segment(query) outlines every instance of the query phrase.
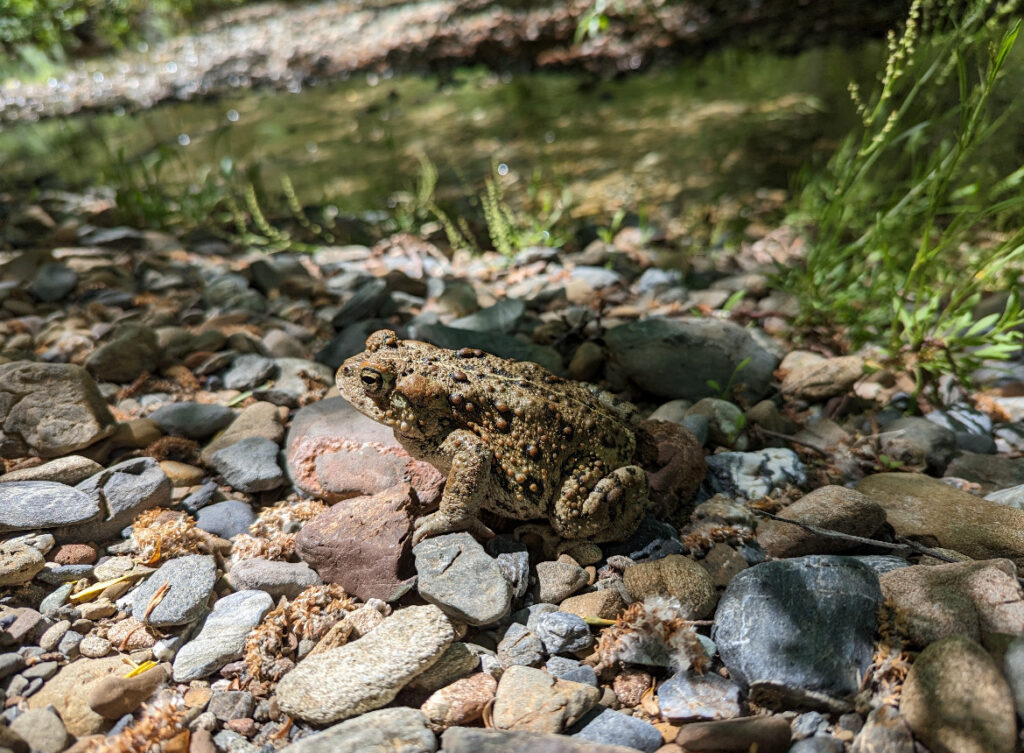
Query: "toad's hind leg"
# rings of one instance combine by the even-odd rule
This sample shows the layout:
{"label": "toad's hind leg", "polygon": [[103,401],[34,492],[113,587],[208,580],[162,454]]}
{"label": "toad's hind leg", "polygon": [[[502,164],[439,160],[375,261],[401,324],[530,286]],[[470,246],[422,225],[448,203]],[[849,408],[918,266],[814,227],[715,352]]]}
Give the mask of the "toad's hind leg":
{"label": "toad's hind leg", "polygon": [[593,483],[595,472],[592,466],[586,470],[580,469],[565,482],[560,496],[549,513],[549,519],[556,532],[565,539],[598,542],[624,540],[634,533],[649,506],[649,485],[646,472],[637,465],[619,467]]}

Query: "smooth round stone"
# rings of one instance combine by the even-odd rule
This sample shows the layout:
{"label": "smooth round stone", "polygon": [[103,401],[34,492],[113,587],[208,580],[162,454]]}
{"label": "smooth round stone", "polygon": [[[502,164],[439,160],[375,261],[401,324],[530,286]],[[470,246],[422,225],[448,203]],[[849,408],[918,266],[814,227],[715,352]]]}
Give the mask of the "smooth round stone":
{"label": "smooth round stone", "polygon": [[65,748],[67,741],[67,731],[60,717],[50,708],[40,708],[26,710],[18,716],[10,725],[11,730],[23,739],[34,753],[59,753]]}
{"label": "smooth round stone", "polygon": [[469,533],[461,532],[427,539],[413,548],[416,570],[419,576],[417,587],[421,596],[428,601],[437,605],[453,618],[474,625],[485,625],[495,622],[507,613],[511,605],[512,591],[497,562],[486,553],[481,545]]}
{"label": "smooth round stone", "polygon": [[674,675],[659,686],[657,692],[658,705],[664,718],[673,722],[701,720],[717,720],[737,717],[741,714],[740,689],[736,684],[714,673],[698,675],[687,670]]}
{"label": "smooth round stone", "polygon": [[198,511],[196,518],[196,524],[198,528],[226,539],[230,539],[236,535],[248,532],[249,526],[255,521],[255,515],[250,505],[242,500],[229,500],[204,507]]}
{"label": "smooth round stone", "polygon": [[200,440],[206,439],[229,425],[235,419],[235,412],[229,407],[216,404],[204,404],[192,402],[179,402],[163,406],[149,415],[165,433]]}
{"label": "smooth round stone", "polygon": [[592,638],[589,627],[581,617],[561,611],[557,611],[546,615],[539,619],[533,629],[549,654],[574,653],[588,648],[592,643]]}
{"label": "smooth round stone", "polygon": [[[132,614],[135,619],[157,627],[161,627],[185,624],[199,618],[203,613],[216,580],[216,567],[212,555],[187,555],[167,561],[140,586],[132,594]],[[146,617],[146,611],[155,594],[165,583],[170,586],[160,601]]]}
{"label": "smooth round stone", "polygon": [[160,664],[132,677],[126,677],[122,675],[113,675],[102,678],[89,689],[88,698],[89,707],[96,713],[108,720],[116,720],[127,714],[131,714],[168,679],[169,670],[166,664]]}
{"label": "smooth round stone", "polygon": [[66,601],[74,587],[74,584],[69,582],[61,585],[51,593],[44,597],[39,606],[39,613],[46,614],[61,607]]}
{"label": "smooth round stone", "polygon": [[230,485],[237,490],[250,493],[269,490],[281,486],[285,480],[278,462],[279,447],[276,442],[260,437],[248,437],[215,452],[211,457],[211,463]]}
{"label": "smooth round stone", "polygon": [[202,482],[207,475],[205,470],[196,466],[172,460],[164,460],[159,462],[161,468],[171,481],[175,488],[194,486]]}
{"label": "smooth round stone", "polygon": [[610,709],[602,708],[595,714],[590,714],[578,723],[570,733],[574,739],[609,745],[620,745],[647,753],[653,753],[661,747],[663,740],[661,733],[650,722]]}
{"label": "smooth round stone", "polygon": [[73,291],[78,281],[78,274],[63,263],[53,262],[41,265],[28,286],[29,292],[38,300],[44,302],[57,302]]}
{"label": "smooth round stone", "polygon": [[42,554],[36,549],[26,544],[18,544],[6,542],[0,545],[0,586],[20,586],[31,580],[45,565],[45,560]]}
{"label": "smooth round stone", "polygon": [[230,367],[223,373],[223,384],[226,389],[237,390],[248,390],[256,388],[272,377],[277,368],[274,360],[257,354],[250,353],[237,356]]}
{"label": "smooth round stone", "polygon": [[0,483],[0,533],[4,532],[39,528],[43,529],[74,525],[96,517],[101,513],[98,499],[66,484],[48,481],[15,481]]}
{"label": "smooth round stone", "polygon": [[77,455],[69,456],[55,459],[40,465],[0,475],[0,483],[5,483],[19,481],[47,481],[65,484],[72,486],[103,470],[103,466],[91,459]]}
{"label": "smooth round stone", "polygon": [[53,585],[57,585],[68,582],[79,580],[83,578],[88,577],[92,574],[94,567],[89,564],[69,564],[52,567],[45,567],[35,576],[41,581]]}
{"label": "smooth round stone", "polygon": [[105,656],[110,652],[112,645],[110,641],[97,635],[86,635],[79,644],[79,650],[82,655],[88,658],[100,658]]}
{"label": "smooth round stone", "polygon": [[434,753],[437,748],[437,742],[433,732],[427,728],[427,718],[421,710],[404,707],[397,707],[372,711],[355,718],[342,722],[290,745],[287,749],[288,753],[386,753],[392,751],[404,753]]}

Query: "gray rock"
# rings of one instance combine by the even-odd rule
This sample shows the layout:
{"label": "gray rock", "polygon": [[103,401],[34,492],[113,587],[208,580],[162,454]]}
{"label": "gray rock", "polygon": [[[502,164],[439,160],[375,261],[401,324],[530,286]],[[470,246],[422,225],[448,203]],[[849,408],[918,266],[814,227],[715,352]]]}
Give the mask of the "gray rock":
{"label": "gray rock", "polygon": [[[205,611],[216,580],[216,567],[212,555],[186,555],[167,561],[132,593],[132,615],[135,620],[158,627],[162,627],[185,624],[199,618]],[[146,618],[145,614],[148,606],[156,593],[165,583],[170,585],[163,597]]]}
{"label": "gray rock", "polygon": [[896,709],[887,705],[881,705],[874,709],[868,716],[864,726],[856,736],[851,747],[851,753],[914,753],[916,749],[909,726]]}
{"label": "gray rock", "polygon": [[902,568],[909,567],[911,563],[900,557],[892,555],[856,555],[853,558],[870,567],[879,577],[894,570]]}
{"label": "gray rock", "polygon": [[406,683],[437,660],[455,639],[455,629],[443,612],[434,605],[406,607],[395,612],[369,633],[350,643],[303,659],[277,686],[277,702],[284,713],[318,725],[335,722],[379,708],[390,702]]}
{"label": "gray rock", "polygon": [[101,540],[115,537],[142,512],[153,507],[168,507],[171,500],[172,483],[155,459],[151,457],[140,457],[116,464],[80,483],[75,488],[97,501],[101,510],[100,519],[73,526],[60,528],[53,533],[59,542]]}
{"label": "gray rock", "polygon": [[25,660],[20,654],[13,652],[9,652],[0,654],[0,680],[10,675],[21,671],[25,665]]}
{"label": "gray rock", "polygon": [[710,495],[721,493],[734,498],[755,499],[766,495],[771,491],[787,484],[800,485],[806,481],[804,466],[795,452],[787,448],[770,448],[754,452],[732,452],[718,453],[707,457],[707,474],[703,483]]}
{"label": "gray rock", "polygon": [[748,400],[755,401],[766,393],[779,359],[758,344],[744,328],[730,322],[708,318],[667,319],[652,318],[618,326],[607,331],[604,338],[613,358],[631,379],[647,391],[664,398],[683,398],[695,400],[716,395],[730,383],[741,386],[740,393]]}
{"label": "gray rock", "polygon": [[823,734],[799,740],[790,747],[787,753],[842,753],[844,748],[842,741],[832,736]]}
{"label": "gray rock", "polygon": [[55,459],[37,466],[23,469],[0,475],[0,483],[31,481],[43,481],[54,482],[74,486],[89,477],[103,470],[103,466],[91,459],[77,455],[70,455],[65,457]]}
{"label": "gray rock", "polygon": [[225,389],[242,390],[248,390],[253,389],[262,384],[272,377],[277,369],[274,360],[254,353],[246,353],[236,357],[229,368],[222,375],[223,382]]}
{"label": "gray rock", "polygon": [[496,560],[500,569],[512,588],[514,599],[522,598],[526,593],[529,586],[529,552],[525,551],[501,552],[496,555]]}
{"label": "gray rock", "polygon": [[63,263],[48,263],[41,266],[37,271],[28,287],[29,293],[42,302],[57,302],[73,291],[78,281],[78,275]]}
{"label": "gray rock", "polygon": [[581,617],[565,612],[558,611],[545,615],[539,619],[533,629],[549,654],[574,653],[588,648],[593,642],[589,627]]}
{"label": "gray rock", "polygon": [[575,562],[553,561],[545,561],[537,564],[535,569],[539,585],[538,599],[542,602],[554,604],[558,604],[588,584],[589,577],[586,571]]}
{"label": "gray rock", "polygon": [[497,646],[497,656],[502,666],[506,668],[517,665],[524,666],[532,666],[540,664],[544,655],[542,641],[524,625],[517,623],[512,623],[506,631],[504,636]]}
{"label": "gray rock", "polygon": [[220,691],[214,690],[206,709],[221,721],[229,721],[234,719],[251,717],[256,703],[251,692],[234,690]]}
{"label": "gray rock", "polygon": [[294,563],[258,558],[240,560],[233,565],[228,575],[228,580],[234,590],[258,590],[267,592],[275,601],[282,596],[293,599],[310,586],[321,585],[322,581],[319,575],[304,562]]}
{"label": "gray rock", "polygon": [[271,386],[265,389],[257,390],[254,394],[259,399],[268,401],[278,405],[285,405],[298,408],[300,399],[309,392],[312,384],[318,383],[329,388],[334,382],[334,373],[332,369],[320,363],[302,358],[275,358],[277,374]]}
{"label": "gray rock", "polygon": [[873,655],[876,612],[882,598],[877,576],[869,567],[851,558],[835,556],[809,556],[763,563],[738,573],[725,591],[717,608],[712,636],[732,679],[749,688],[751,699],[764,706],[790,702],[827,707],[855,693]]}
{"label": "gray rock", "polygon": [[448,647],[439,659],[410,681],[407,686],[409,689],[428,693],[432,693],[477,670],[481,663],[480,654],[466,643],[460,642],[455,642]]}
{"label": "gray rock", "polygon": [[151,328],[135,323],[120,325],[112,334],[110,340],[92,352],[86,360],[85,368],[99,380],[123,383],[130,382],[145,372],[153,372],[158,366],[162,357],[155,332]]}
{"label": "gray rock", "polygon": [[204,677],[220,669],[224,664],[242,657],[246,639],[250,630],[256,626],[274,605],[274,600],[267,592],[255,590],[243,590],[227,595],[217,601],[198,634],[178,651],[173,664],[173,678],[175,682],[187,682]]}
{"label": "gray rock", "polygon": [[437,749],[437,740],[433,732],[427,728],[427,719],[421,710],[405,707],[397,707],[372,711],[332,726],[319,733],[303,739],[284,748],[282,753],[434,753]]}
{"label": "gray rock", "polygon": [[442,734],[442,753],[637,753],[637,749],[615,745],[607,745],[574,739],[563,735],[538,733],[525,731],[512,731],[485,729],[466,727],[451,727]]}
{"label": "gray rock", "polygon": [[51,707],[28,709],[20,714],[10,725],[10,729],[24,740],[29,746],[33,753],[59,753],[66,747],[68,735],[63,722]]}
{"label": "gray rock", "polygon": [[791,722],[791,730],[794,738],[799,739],[813,736],[817,734],[826,734],[829,723],[828,719],[824,715],[817,711],[811,711],[801,714]]}
{"label": "gray rock", "polygon": [[928,470],[936,474],[941,474],[952,459],[956,449],[956,438],[953,431],[925,418],[917,417],[902,417],[885,426],[885,431],[880,438],[880,450],[893,459],[909,466],[926,466]]}
{"label": "gray rock", "polygon": [[493,305],[461,318],[452,321],[449,326],[455,328],[487,333],[491,332],[514,333],[525,312],[525,305],[521,300],[513,298],[503,298]]}
{"label": "gray rock", "polygon": [[687,410],[687,416],[704,416],[707,420],[706,424],[708,437],[713,444],[738,450],[745,450],[749,445],[749,439],[743,432],[746,422],[746,418],[742,410],[734,404],[726,400],[710,398],[702,398]]}
{"label": "gray rock", "polygon": [[278,463],[279,447],[274,441],[261,437],[248,437],[215,452],[211,457],[211,463],[232,487],[242,492],[258,492],[276,488],[284,484],[284,475]]}
{"label": "gray rock", "polygon": [[196,524],[198,528],[228,540],[238,534],[247,532],[249,527],[255,521],[255,515],[250,505],[242,500],[228,500],[207,506],[199,510],[196,517]]}
{"label": "gray rock", "polygon": [[[1007,649],[1004,657],[1003,672],[1010,686],[1013,696],[1018,715],[1024,715],[1024,676],[1024,633],[1014,638]],[[0,678],[4,673],[0,671]]]}
{"label": "gray rock", "polygon": [[192,402],[180,402],[165,405],[149,415],[166,434],[183,436],[191,439],[202,440],[227,427],[235,419],[235,413],[230,407],[214,404],[204,404]]}
{"label": "gray rock", "polygon": [[385,280],[374,278],[364,283],[342,306],[332,320],[332,325],[337,328],[346,327],[358,321],[375,317],[383,313],[386,309],[390,300],[390,294]]}
{"label": "gray rock", "polygon": [[40,602],[39,609],[41,613],[46,614],[61,607],[67,600],[74,586],[74,583],[69,582],[61,585],[48,595]]}
{"label": "gray rock", "polygon": [[545,664],[545,668],[549,674],[560,679],[591,685],[599,688],[599,682],[594,668],[588,664],[584,664],[578,660],[562,656],[551,656]]}
{"label": "gray rock", "polygon": [[114,421],[93,379],[82,367],[68,364],[51,364],[26,361],[16,361],[0,365],[0,457],[23,457],[31,452],[47,458],[65,455],[88,446],[112,434],[115,428]]}
{"label": "gray rock", "polygon": [[499,565],[469,533],[460,532],[427,539],[413,548],[418,579],[418,591],[423,598],[444,610],[449,616],[472,625],[486,625],[496,621],[508,613],[511,604],[512,590]]}
{"label": "gray rock", "polygon": [[648,753],[653,753],[662,746],[663,740],[661,733],[650,722],[607,708],[601,708],[598,712],[589,714],[574,727],[570,734],[573,739],[609,745],[620,745]]}
{"label": "gray rock", "polygon": [[660,685],[657,690],[658,705],[664,718],[673,722],[728,719],[737,717],[741,715],[740,696],[740,688],[735,683],[712,672],[701,675],[686,670],[677,673]]}
{"label": "gray rock", "polygon": [[14,481],[0,483],[0,532],[69,526],[88,521],[99,516],[101,509],[97,498],[65,484],[47,481]]}

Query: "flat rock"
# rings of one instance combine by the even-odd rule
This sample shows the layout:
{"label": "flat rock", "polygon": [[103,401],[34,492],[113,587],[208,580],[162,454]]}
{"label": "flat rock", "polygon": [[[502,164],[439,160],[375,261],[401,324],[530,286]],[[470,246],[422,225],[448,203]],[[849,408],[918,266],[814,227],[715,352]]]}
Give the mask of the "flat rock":
{"label": "flat rock", "polygon": [[918,474],[884,473],[866,477],[859,482],[856,488],[884,508],[888,521],[899,535],[934,541],[939,546],[959,552],[975,559],[1008,558],[1019,568],[1024,567],[1024,511],[987,501],[952,487],[938,480]]}
{"label": "flat rock", "polygon": [[558,561],[545,561],[537,563],[535,570],[538,582],[538,598],[541,602],[557,604],[567,598],[580,589],[587,585],[589,578],[587,571],[574,562]]}
{"label": "flat rock", "polygon": [[879,579],[883,595],[894,602],[905,620],[908,637],[917,645],[923,647],[944,637],[959,635],[987,644],[997,635],[1016,635],[1024,632],[1024,594],[1017,580],[1017,569],[1009,560],[990,560],[986,561],[904,567],[882,575]]}
{"label": "flat rock", "polygon": [[325,724],[338,721],[376,709],[390,702],[405,684],[439,658],[456,637],[454,627],[442,611],[433,605],[406,607],[395,612],[369,633],[355,641],[304,659],[278,683],[277,698],[282,712],[316,724]]}
{"label": "flat rock", "polygon": [[341,584],[346,592],[363,600],[374,598],[388,600],[405,588],[408,579],[415,574],[412,564],[411,547],[413,491],[409,484],[398,484],[376,495],[359,497],[337,503],[304,525],[295,539],[295,552],[318,573],[324,582]]}
{"label": "flat rock", "polygon": [[130,382],[145,372],[154,372],[160,362],[161,354],[155,333],[151,328],[135,323],[127,323],[116,328],[109,341],[100,346],[89,355],[85,362],[85,368],[99,380],[123,383]]}
{"label": "flat rock", "polygon": [[259,558],[239,560],[232,566],[227,579],[235,590],[258,590],[267,592],[275,601],[282,596],[293,599],[310,586],[321,585],[323,581],[305,562],[295,563]]}
{"label": "flat rock", "polygon": [[274,599],[265,591],[251,590],[241,590],[219,599],[197,635],[184,645],[175,656],[173,666],[173,680],[182,683],[202,678],[220,669],[224,664],[242,657],[248,634],[274,605]]}
{"label": "flat rock", "polygon": [[832,556],[810,556],[758,564],[736,575],[723,595],[716,613],[712,637],[733,680],[749,688],[751,699],[764,706],[795,702],[830,707],[833,700],[844,701],[856,692],[873,655],[877,608],[883,599],[874,570],[851,558]]}
{"label": "flat rock", "polygon": [[[134,591],[132,599],[132,616],[141,622],[157,627],[161,627],[185,624],[199,618],[207,608],[207,602],[216,582],[216,567],[212,555],[185,555],[167,561],[141,585]],[[169,584],[169,588],[156,606],[147,616],[146,611],[155,594],[165,584]]]}
{"label": "flat rock", "polygon": [[67,740],[67,732],[63,723],[58,715],[50,708],[37,708],[27,710],[18,716],[10,725],[11,731],[20,736],[29,746],[34,753],[59,753],[66,748]]}
{"label": "flat rock", "polygon": [[242,439],[213,453],[210,457],[210,463],[234,489],[249,493],[264,491],[276,488],[284,484],[284,475],[278,463],[279,448],[275,441],[255,436]]}
{"label": "flat rock", "polygon": [[114,433],[114,421],[93,379],[82,367],[69,364],[54,364],[26,361],[15,361],[0,366],[0,457],[23,457],[31,452],[47,458],[65,455],[86,447]]}
{"label": "flat rock", "polygon": [[712,672],[700,675],[688,670],[676,673],[657,688],[657,698],[662,717],[673,722],[731,719],[740,716],[742,710],[740,704],[740,688],[735,683]]}
{"label": "flat rock", "polygon": [[18,481],[44,481],[60,483],[72,486],[103,470],[103,466],[91,459],[78,455],[70,455],[65,457],[57,458],[37,466],[23,469],[0,475],[0,484]]}
{"label": "flat rock", "polygon": [[[838,485],[827,485],[814,490],[776,513],[780,517],[836,532],[870,538],[885,522],[885,513],[881,506],[859,492]],[[757,540],[766,553],[775,558],[795,557],[810,554],[826,554],[846,551],[857,544],[813,533],[795,525],[766,519],[758,522]]]}
{"label": "flat rock", "polygon": [[419,593],[424,599],[438,606],[454,619],[473,625],[485,625],[495,622],[507,613],[511,605],[512,591],[497,562],[486,553],[481,545],[469,533],[460,532],[425,539],[413,549],[418,580],[417,585]]}
{"label": "flat rock", "polygon": [[92,684],[88,696],[89,707],[101,716],[111,721],[115,721],[127,714],[131,714],[162,685],[167,681],[170,674],[170,667],[165,664],[160,664],[131,677],[113,674],[104,677]]}
{"label": "flat rock", "polygon": [[99,517],[101,509],[98,499],[66,484],[48,481],[12,481],[0,483],[0,533],[21,530],[44,529],[75,525]]}
{"label": "flat rock", "polygon": [[595,705],[600,697],[600,690],[590,685],[558,679],[540,670],[522,666],[513,666],[506,669],[499,682],[492,714],[494,727],[498,729],[556,733],[575,723]]}
{"label": "flat rock", "polygon": [[637,749],[616,745],[607,745],[576,739],[562,735],[520,731],[493,730],[468,727],[451,727],[442,734],[442,753],[637,753]]}
{"label": "flat rock", "polygon": [[709,382],[738,385],[745,399],[754,401],[764,395],[769,388],[778,359],[762,347],[744,328],[731,322],[708,318],[686,318],[680,319],[652,318],[610,328],[605,334],[605,341],[612,357],[631,379],[647,391],[664,398],[683,398],[693,400],[716,396],[721,388],[712,387]]}
{"label": "flat rock", "polygon": [[410,690],[432,693],[466,676],[478,669],[481,663],[479,654],[465,643],[461,642],[455,642],[448,647],[439,659],[410,681],[407,686]]}
{"label": "flat rock", "polygon": [[239,390],[248,390],[253,389],[270,379],[276,371],[276,365],[273,359],[254,353],[246,353],[236,357],[229,368],[222,374],[223,384],[226,389]]}
{"label": "flat rock", "polygon": [[234,536],[248,531],[249,527],[255,520],[255,514],[249,504],[241,500],[227,500],[206,506],[199,510],[196,516],[196,525],[199,529],[212,533],[225,539],[230,539]]}
{"label": "flat rock", "polygon": [[198,440],[204,440],[230,425],[236,416],[235,411],[226,406],[214,404],[204,404],[193,402],[179,402],[165,405],[148,415],[167,434],[181,436]]}
{"label": "flat rock", "polygon": [[39,709],[52,705],[60,716],[68,733],[79,738],[106,730],[110,723],[88,706],[89,691],[94,683],[106,676],[125,673],[125,665],[120,655],[97,659],[81,658],[68,664],[42,686],[39,692],[30,697],[28,703],[30,708]]}
{"label": "flat rock", "polygon": [[293,418],[286,442],[287,472],[292,481],[306,493],[329,502],[335,502],[353,497],[378,494],[400,483],[407,483],[413,487],[421,504],[428,508],[439,501],[445,477],[430,464],[411,457],[395,439],[391,429],[361,414],[344,399],[337,397],[322,400],[300,409]]}
{"label": "flat rock", "polygon": [[437,749],[437,739],[427,726],[427,718],[421,710],[405,707],[397,707],[372,711],[332,726],[323,731],[285,747],[281,753],[434,753]]}
{"label": "flat rock", "polygon": [[684,725],[676,735],[675,742],[688,752],[711,751],[718,753],[748,753],[753,747],[760,753],[786,753],[790,746],[790,723],[784,718],[772,716],[757,716],[718,721],[698,722]]}
{"label": "flat rock", "polygon": [[205,446],[200,455],[202,462],[207,465],[212,465],[212,457],[217,451],[230,446],[243,439],[251,437],[260,437],[279,445],[284,435],[283,425],[285,418],[281,411],[287,411],[267,402],[257,401],[247,407],[236,417],[232,423]]}
{"label": "flat rock", "polygon": [[1013,753],[1016,743],[1016,720],[1012,695],[1009,686],[991,657],[980,645],[965,637],[952,636],[932,643],[916,659],[904,683],[899,708],[915,736],[932,750],[953,753]]}
{"label": "flat rock", "polygon": [[562,601],[559,606],[559,610],[583,617],[595,617],[614,620],[627,605],[621,594],[615,589],[603,589],[588,593],[572,596]]}
{"label": "flat rock", "polygon": [[5,587],[20,586],[32,580],[45,566],[44,556],[35,548],[26,543],[5,541],[0,544],[0,585]]}
{"label": "flat rock", "polygon": [[946,467],[944,475],[968,480],[980,484],[984,492],[1024,484],[1024,458],[962,451],[958,453]]}
{"label": "flat rock", "polygon": [[574,726],[570,733],[573,739],[608,745],[620,745],[647,753],[654,753],[661,747],[663,740],[661,732],[649,722],[621,712],[599,706]]}

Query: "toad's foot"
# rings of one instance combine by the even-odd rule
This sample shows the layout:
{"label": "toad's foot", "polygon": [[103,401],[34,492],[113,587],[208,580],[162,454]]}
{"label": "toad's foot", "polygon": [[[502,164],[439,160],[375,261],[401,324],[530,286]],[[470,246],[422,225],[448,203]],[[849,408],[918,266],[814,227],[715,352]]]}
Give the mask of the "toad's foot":
{"label": "toad's foot", "polygon": [[416,520],[412,538],[412,546],[416,545],[426,538],[461,531],[467,531],[477,537],[485,539],[494,537],[494,532],[475,517],[467,516],[452,517],[447,514],[442,509]]}

